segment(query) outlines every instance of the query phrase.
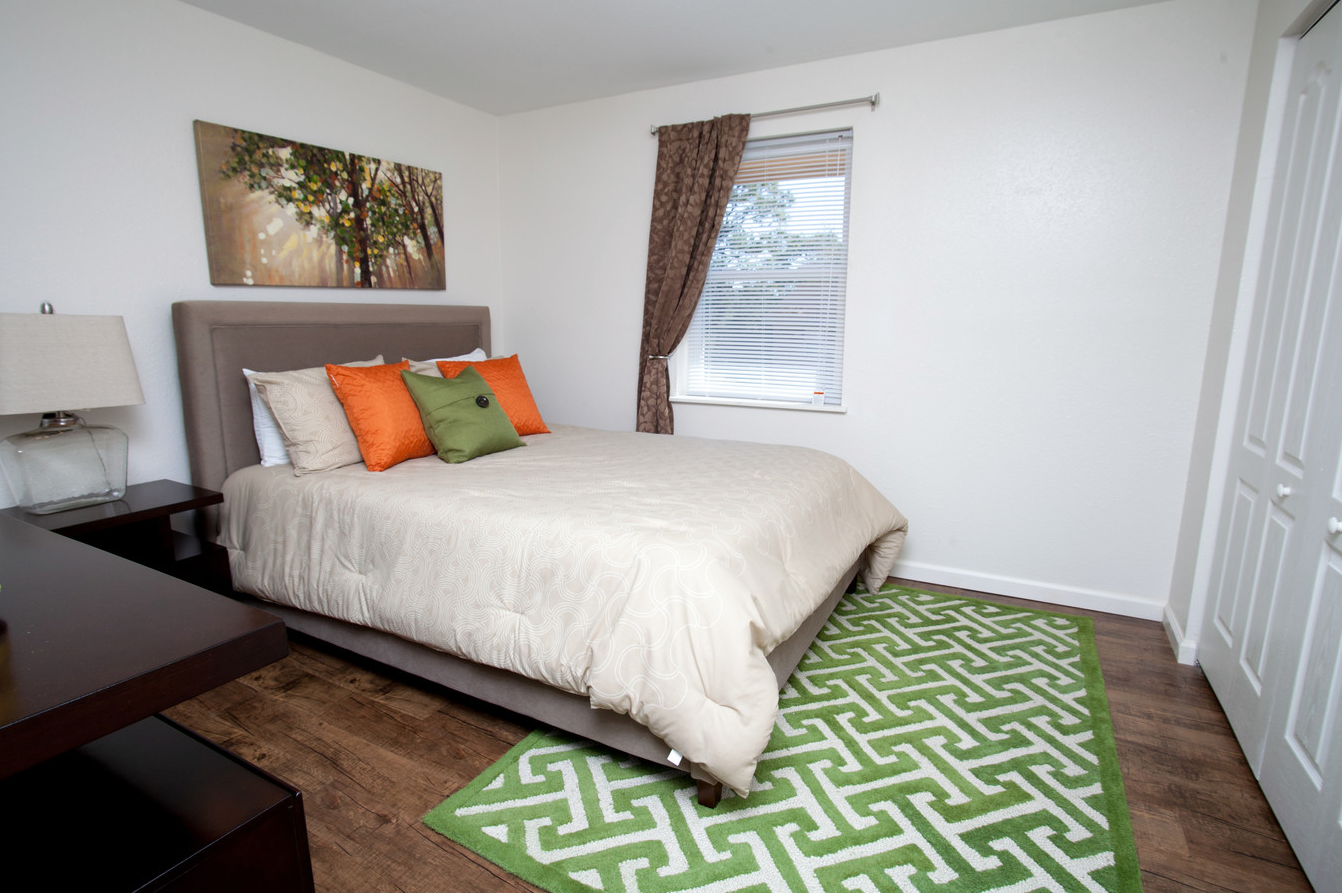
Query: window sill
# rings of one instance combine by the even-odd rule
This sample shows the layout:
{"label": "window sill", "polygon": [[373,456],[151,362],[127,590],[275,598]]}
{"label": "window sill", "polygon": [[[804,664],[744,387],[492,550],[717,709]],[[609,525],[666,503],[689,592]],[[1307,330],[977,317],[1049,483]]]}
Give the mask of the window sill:
{"label": "window sill", "polygon": [[847,410],[845,405],[817,405],[784,402],[703,397],[671,396],[670,403],[729,406],[751,408],[793,410],[798,411],[845,414]]}

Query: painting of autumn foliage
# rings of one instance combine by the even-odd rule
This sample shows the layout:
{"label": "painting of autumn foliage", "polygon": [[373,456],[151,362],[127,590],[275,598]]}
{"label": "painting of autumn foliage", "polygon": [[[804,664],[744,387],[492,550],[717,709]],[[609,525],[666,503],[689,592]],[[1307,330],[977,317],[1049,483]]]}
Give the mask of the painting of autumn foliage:
{"label": "painting of autumn foliage", "polygon": [[445,289],[442,173],[196,120],[195,131],[211,283],[217,285],[324,286],[335,287]]}

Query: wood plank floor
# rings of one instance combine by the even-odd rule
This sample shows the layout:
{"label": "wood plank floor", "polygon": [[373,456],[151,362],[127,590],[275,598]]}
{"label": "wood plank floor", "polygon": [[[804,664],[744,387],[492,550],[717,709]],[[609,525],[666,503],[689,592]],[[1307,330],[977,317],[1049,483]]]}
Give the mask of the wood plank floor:
{"label": "wood plank floor", "polygon": [[[339,653],[323,645],[298,638],[284,660],[168,711],[170,716],[302,789],[318,891],[515,891],[535,888],[422,826],[420,816],[494,762],[530,730],[525,720],[460,698],[437,687]],[[1075,610],[1093,618],[1146,893],[1213,891],[1290,893],[1311,890],[1245,762],[1213,693],[1199,669],[1178,665],[1159,623]],[[1052,606],[969,592],[990,599],[1055,610]],[[963,591],[912,583],[940,591]]]}

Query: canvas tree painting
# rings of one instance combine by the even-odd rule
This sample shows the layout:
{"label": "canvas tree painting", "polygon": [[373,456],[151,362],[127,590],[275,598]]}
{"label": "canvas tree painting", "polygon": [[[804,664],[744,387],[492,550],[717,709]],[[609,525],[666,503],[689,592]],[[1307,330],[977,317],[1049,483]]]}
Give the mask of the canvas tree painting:
{"label": "canvas tree painting", "polygon": [[325,286],[330,287],[445,289],[442,173],[196,120],[195,131],[211,282],[215,285]]}

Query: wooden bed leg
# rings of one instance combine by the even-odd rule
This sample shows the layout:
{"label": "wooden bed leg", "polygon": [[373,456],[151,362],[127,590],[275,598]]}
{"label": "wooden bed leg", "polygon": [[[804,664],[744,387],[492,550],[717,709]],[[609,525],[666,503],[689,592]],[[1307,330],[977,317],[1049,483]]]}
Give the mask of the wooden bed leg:
{"label": "wooden bed leg", "polygon": [[698,797],[698,803],[705,808],[715,808],[720,802],[723,792],[723,786],[720,782],[712,783],[702,780],[696,780]]}

